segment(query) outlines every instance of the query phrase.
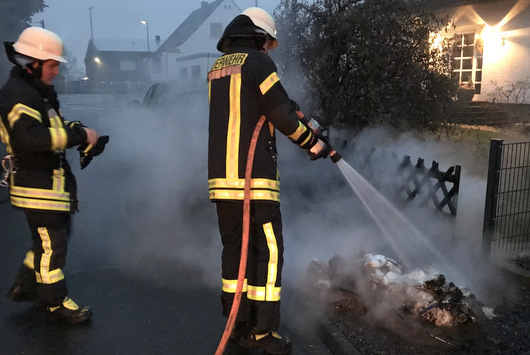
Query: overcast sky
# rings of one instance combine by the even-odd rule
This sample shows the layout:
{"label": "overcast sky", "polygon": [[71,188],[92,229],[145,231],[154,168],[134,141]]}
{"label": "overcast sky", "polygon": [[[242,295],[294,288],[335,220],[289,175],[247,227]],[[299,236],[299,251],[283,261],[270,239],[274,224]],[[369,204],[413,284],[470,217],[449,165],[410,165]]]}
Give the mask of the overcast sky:
{"label": "overcast sky", "polygon": [[[46,0],[45,2],[48,6],[43,13],[36,14],[33,18],[33,26],[40,26],[39,21],[43,20],[46,28],[57,33],[63,40],[68,51],[75,57],[84,70],[84,57],[90,36],[90,12],[88,8],[92,7],[92,25],[94,38],[127,39],[142,39],[146,37],[146,27],[139,21],[144,20],[149,23],[149,34],[152,39],[156,35],[160,35],[163,41],[181,24],[190,13],[200,7],[201,0],[96,0]],[[257,0],[258,6],[272,13],[281,0]],[[241,10],[256,5],[256,0],[233,0]],[[208,0],[209,4],[214,0]]]}

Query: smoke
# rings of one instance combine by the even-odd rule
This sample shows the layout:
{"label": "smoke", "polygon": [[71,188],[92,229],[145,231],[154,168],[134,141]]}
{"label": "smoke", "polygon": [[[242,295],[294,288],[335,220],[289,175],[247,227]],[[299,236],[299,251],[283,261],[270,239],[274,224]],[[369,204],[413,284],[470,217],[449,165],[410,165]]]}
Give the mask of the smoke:
{"label": "smoke", "polygon": [[[220,272],[220,248],[214,209],[208,198],[206,158],[207,138],[207,104],[202,96],[192,101],[165,108],[153,109],[142,108],[130,109],[123,102],[113,101],[114,108],[109,108],[109,102],[98,102],[92,104],[108,108],[97,111],[83,123],[96,129],[99,134],[109,134],[110,141],[102,155],[95,158],[87,168],[77,173],[81,211],[76,217],[74,226],[76,238],[72,241],[70,255],[80,248],[91,254],[90,258],[83,257],[86,263],[83,268],[115,268],[126,269],[143,278],[153,278],[157,281],[175,287],[183,285],[171,285],[171,275],[176,273],[188,276],[189,282],[187,286],[201,284],[218,285]],[[75,166],[76,158],[70,158],[71,164]],[[94,96],[84,96],[88,100],[94,100]]]}
{"label": "smoke", "polygon": [[[486,171],[487,159],[477,159],[475,152],[466,150],[460,143],[429,140],[420,140],[409,135],[396,137],[381,129],[370,129],[362,133],[341,150],[337,148],[346,162],[360,171],[366,172],[366,156],[371,153],[369,180],[372,185],[392,202],[408,224],[392,231],[396,238],[395,242],[388,240],[335,165],[328,161],[311,162],[303,160],[303,153],[289,147],[287,141],[279,150],[285,165],[279,164],[282,175],[282,209],[284,216],[284,232],[286,243],[286,277],[295,281],[313,259],[326,262],[337,254],[347,258],[355,258],[361,251],[387,255],[396,259],[410,269],[420,269],[433,273],[445,274],[447,280],[469,289],[482,300],[496,302],[493,291],[497,287],[509,287],[500,273],[481,252],[482,232],[486,178],[481,172]],[[395,194],[397,167],[405,155],[410,155],[413,165],[418,158],[423,158],[428,169],[432,161],[438,161],[440,170],[445,171],[451,166],[459,164],[462,168],[457,217],[442,216],[435,208],[432,201],[421,204],[422,195],[407,203],[396,203]],[[341,142],[341,133],[332,132],[331,138],[334,143]],[[399,248],[413,258],[403,260],[398,253]],[[410,232],[417,229],[418,235]]]}
{"label": "smoke", "polygon": [[[207,170],[207,144],[208,116],[206,95],[162,109],[128,108],[124,100],[90,95],[63,98],[63,110],[68,120],[79,119],[102,134],[110,134],[110,141],[104,153],[94,159],[86,169],[79,171],[75,150],[68,153],[78,180],[81,213],[74,215],[74,233],[69,252],[72,267],[82,269],[126,269],[138,277],[151,279],[168,287],[205,285],[216,288],[220,285],[220,260],[221,248],[214,205],[208,201]],[[439,161],[441,171],[456,163],[463,167],[457,218],[442,218],[432,205],[405,204],[396,206],[414,227],[421,231],[446,263],[457,271],[432,263],[431,252],[412,240],[407,246],[408,252],[421,256],[422,264],[406,266],[438,271],[459,286],[468,287],[475,293],[490,291],[490,285],[498,285],[503,279],[493,280],[495,273],[480,254],[485,177],[468,174],[470,164],[485,164],[465,155],[458,146],[432,141],[421,141],[408,136],[393,138],[383,130],[368,130],[339,149],[340,133],[331,132],[331,139],[348,164],[360,170],[364,160],[362,152],[373,151],[371,164],[376,172],[369,181],[384,195],[392,192],[389,187],[396,177],[395,166],[406,153],[413,163],[418,157],[424,158],[427,166],[431,160]],[[383,254],[402,262],[336,165],[329,160],[310,161],[305,153],[280,134],[278,142],[285,249],[284,284],[286,289],[297,287],[312,260],[327,261],[338,254],[345,258],[354,258],[361,252]],[[188,285],[173,285],[173,275],[184,275]],[[84,100],[90,100],[83,110],[76,110]],[[81,101],[68,105],[73,99]]]}

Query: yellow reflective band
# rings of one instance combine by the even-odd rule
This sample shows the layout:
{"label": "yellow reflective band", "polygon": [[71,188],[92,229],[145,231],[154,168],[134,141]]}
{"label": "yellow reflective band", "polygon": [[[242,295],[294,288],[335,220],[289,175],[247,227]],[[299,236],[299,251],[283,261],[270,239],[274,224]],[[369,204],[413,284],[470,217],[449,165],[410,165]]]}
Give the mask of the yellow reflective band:
{"label": "yellow reflective band", "polygon": [[57,191],[62,193],[65,189],[65,180],[64,169],[62,168],[60,169],[54,169],[53,174],[53,182],[52,187],[53,191]]}
{"label": "yellow reflective band", "polygon": [[70,195],[68,192],[60,191],[55,191],[44,189],[32,188],[16,186],[11,186],[10,191],[11,195],[22,197],[39,198],[53,200],[66,201],[70,202]]}
{"label": "yellow reflective band", "polygon": [[[61,269],[56,269],[52,271],[47,274],[51,276],[50,277],[51,281],[50,284],[56,283],[62,280],[64,280],[64,274]],[[43,280],[41,273],[36,272],[36,279],[37,283],[45,283]]]}
{"label": "yellow reflective band", "polygon": [[38,111],[20,103],[15,105],[9,113],[7,118],[9,124],[12,129],[14,125],[18,120],[22,114],[25,114],[36,119],[37,120],[41,123],[42,123],[41,115]]}
{"label": "yellow reflective band", "polygon": [[308,128],[299,121],[298,123],[298,127],[295,132],[288,136],[289,139],[293,141],[297,141],[304,132],[306,132],[307,129]]}
{"label": "yellow reflective band", "polygon": [[[228,293],[235,293],[237,288],[237,279],[235,280],[228,280],[223,278],[222,281],[222,291]],[[247,279],[244,279],[243,288],[242,287],[242,292],[247,292]]]}
{"label": "yellow reflective band", "polygon": [[51,137],[51,150],[65,149],[67,145],[67,134],[65,130],[61,119],[57,113],[54,109],[49,109],[48,114],[50,125],[49,129]]}
{"label": "yellow reflective band", "polygon": [[57,113],[54,109],[50,109],[48,110],[48,114],[50,125],[50,127],[55,128],[60,128],[62,127],[62,123]]}
{"label": "yellow reflective band", "polygon": [[247,298],[252,300],[259,301],[280,301],[281,297],[281,287],[274,287],[271,291],[266,291],[266,288],[262,286],[254,286],[248,285]]}
{"label": "yellow reflective band", "polygon": [[8,153],[11,149],[10,144],[10,138],[6,128],[5,127],[1,118],[0,116],[0,139],[6,146],[8,149]]}
{"label": "yellow reflective band", "polygon": [[270,300],[273,297],[275,297],[274,290],[275,292],[275,284],[277,279],[278,267],[278,248],[275,234],[274,233],[271,222],[270,222],[263,225],[264,234],[265,234],[269,251],[269,257],[268,268],[267,281],[265,289],[266,295],[265,293],[266,300]]}
{"label": "yellow reflective band", "polygon": [[[210,190],[209,197],[212,200],[244,200],[244,191],[215,190]],[[278,192],[268,191],[250,191],[250,200],[262,200],[273,201],[280,202],[280,195]]]}
{"label": "yellow reflective band", "polygon": [[65,129],[63,128],[49,128],[51,139],[51,145],[50,149],[52,150],[65,149],[67,145],[67,134]]}
{"label": "yellow reflective band", "polygon": [[226,165],[226,177],[230,179],[237,179],[238,175],[240,130],[241,118],[240,104],[241,96],[241,74],[236,74],[231,77],[230,90],[230,109],[228,125],[227,140]]}
{"label": "yellow reflective band", "polygon": [[[224,179],[218,178],[208,180],[209,188],[237,188],[244,189],[245,185],[245,179]],[[251,181],[251,188],[273,189],[279,191],[280,187],[280,182],[276,180],[267,179],[261,178],[253,178]]]}
{"label": "yellow reflective band", "polygon": [[53,251],[51,245],[51,241],[46,227],[41,227],[37,229],[39,235],[41,239],[43,251],[40,262],[40,278],[43,284],[51,284],[51,278],[49,272],[51,258]]}
{"label": "yellow reflective band", "polygon": [[17,207],[43,210],[64,211],[70,211],[70,194],[64,191],[65,179],[62,172],[62,168],[54,171],[54,175],[53,182],[54,190],[24,187],[16,186],[11,183],[10,192],[11,203]]}
{"label": "yellow reflective band", "polygon": [[19,198],[12,195],[10,199],[12,204],[12,205],[17,207],[43,210],[60,211],[70,211],[70,202],[62,202],[46,201],[27,198]]}
{"label": "yellow reflective band", "polygon": [[264,95],[278,82],[279,82],[279,78],[276,72],[275,72],[271,74],[260,84],[260,90],[263,96]]}
{"label": "yellow reflective band", "polygon": [[34,270],[34,252],[30,250],[30,251],[27,252],[24,260],[23,263],[25,266],[32,270]]}
{"label": "yellow reflective band", "polygon": [[[209,179],[209,187],[210,199],[215,200],[215,199],[226,200],[243,200],[244,196],[244,188],[245,184],[243,179]],[[280,192],[279,194],[280,185],[279,181],[268,179],[251,179],[251,187],[250,198],[253,200],[259,200],[280,201]]]}

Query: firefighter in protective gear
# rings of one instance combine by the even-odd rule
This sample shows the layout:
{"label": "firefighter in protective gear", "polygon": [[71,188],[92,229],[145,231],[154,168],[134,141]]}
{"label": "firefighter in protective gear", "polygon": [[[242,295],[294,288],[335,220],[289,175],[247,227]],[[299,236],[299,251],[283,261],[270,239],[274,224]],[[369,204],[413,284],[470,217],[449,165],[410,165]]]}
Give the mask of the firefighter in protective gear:
{"label": "firefighter in protective gear", "polygon": [[97,131],[83,126],[79,121],[68,122],[61,116],[58,98],[51,82],[59,72],[59,64],[64,62],[62,40],[53,32],[37,27],[31,27],[24,30],[15,43],[5,43],[6,52],[10,61],[15,64],[6,83],[0,90],[0,136],[7,149],[13,171],[8,178],[11,204],[15,207],[23,210],[32,234],[32,244],[8,293],[8,297],[15,301],[30,301],[36,306],[46,307],[49,317],[73,323],[82,322],[90,318],[91,310],[87,307],[80,307],[69,297],[63,272],[66,257],[68,237],[71,229],[71,215],[77,210],[76,182],[65,156],[65,149],[85,144],[96,144],[98,139]]}
{"label": "firefighter in protective gear", "polygon": [[274,354],[290,353],[291,345],[289,338],[278,336],[280,320],[280,298],[284,248],[280,207],[280,187],[275,136],[277,130],[297,145],[319,158],[329,155],[328,145],[319,139],[298,117],[295,108],[279,79],[276,66],[267,53],[278,46],[275,21],[265,10],[254,7],[245,10],[228,24],[216,48],[224,54],[215,61],[208,75],[210,99],[208,155],[208,178],[210,199],[216,203],[219,229],[223,245],[222,258],[222,297],[223,315],[229,315],[236,288],[241,253],[243,208],[246,162],[252,134],[261,116],[266,118],[256,143],[251,183],[250,234],[246,276],[241,303],[232,338],[238,338],[241,345],[251,348],[258,347]]}

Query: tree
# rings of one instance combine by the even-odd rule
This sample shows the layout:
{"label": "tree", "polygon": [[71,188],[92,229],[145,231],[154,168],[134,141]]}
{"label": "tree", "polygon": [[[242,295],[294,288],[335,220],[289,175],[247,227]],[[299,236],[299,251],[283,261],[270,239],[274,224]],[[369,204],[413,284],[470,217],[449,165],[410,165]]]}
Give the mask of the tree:
{"label": "tree", "polygon": [[[30,22],[33,15],[44,10],[45,7],[44,0],[0,0],[0,39],[1,43],[6,42],[15,42],[19,34],[27,27]],[[3,85],[7,77],[12,64],[8,61],[2,46],[0,50],[0,78],[0,85]]]}
{"label": "tree", "polygon": [[[286,82],[292,82],[290,74],[299,65],[306,81],[305,90],[296,92],[301,103],[313,102],[312,111],[316,113],[329,125],[359,129],[373,125],[383,124],[392,126],[399,130],[417,130],[436,129],[442,121],[456,91],[457,85],[449,76],[449,42],[439,41],[435,47],[433,34],[441,30],[447,21],[426,13],[407,0],[317,0],[309,2],[304,0],[282,0],[275,13],[279,30],[280,43],[280,69]],[[287,84],[289,91],[295,91]]]}
{"label": "tree", "polygon": [[514,81],[505,81],[505,85],[500,85],[495,81],[491,82],[495,88],[495,89],[488,93],[487,96],[493,101],[491,102],[499,103],[522,104],[526,104],[529,96],[530,96],[530,78],[523,79],[519,79]]}

